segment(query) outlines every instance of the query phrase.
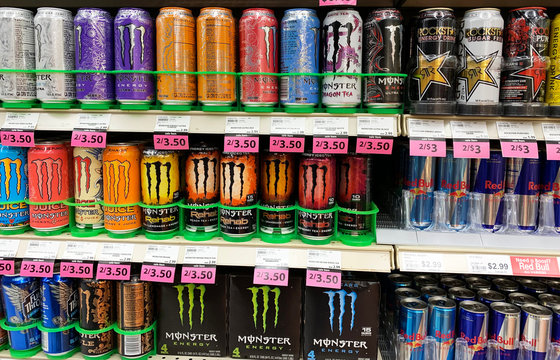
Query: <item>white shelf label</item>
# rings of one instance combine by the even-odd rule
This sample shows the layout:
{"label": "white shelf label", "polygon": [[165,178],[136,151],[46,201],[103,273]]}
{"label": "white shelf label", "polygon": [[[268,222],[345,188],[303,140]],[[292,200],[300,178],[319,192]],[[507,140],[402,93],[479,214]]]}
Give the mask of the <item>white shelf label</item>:
{"label": "white shelf label", "polygon": [[6,113],[6,118],[2,128],[7,129],[18,129],[30,131],[34,131],[36,127],[39,117],[39,113],[10,112]]}
{"label": "white shelf label", "polygon": [[229,135],[239,134],[254,135],[258,135],[260,130],[260,117],[254,116],[227,116],[226,121],[225,133]]}
{"label": "white shelf label", "polygon": [[39,259],[52,260],[56,259],[60,245],[60,241],[38,241],[30,240],[26,251],[23,258],[35,259]]}
{"label": "white shelf label", "polygon": [[108,130],[110,123],[111,115],[110,113],[106,114],[99,114],[81,113],[78,117],[78,124],[74,127],[78,129],[99,130]]}
{"label": "white shelf label", "polygon": [[426,253],[422,252],[417,253],[407,252],[400,252],[400,262],[399,264],[401,271],[422,272],[444,272],[444,261],[443,254],[439,253]]}
{"label": "white shelf label", "polygon": [[509,256],[503,255],[494,255],[472,254],[467,254],[468,269],[470,273],[480,274],[501,275],[513,275],[511,260]]}
{"label": "white shelf label", "polygon": [[290,253],[289,249],[263,248],[257,248],[256,252],[255,267],[289,268],[290,257]]}
{"label": "white shelf label", "polygon": [[496,121],[497,131],[498,129],[498,135],[501,140],[537,140],[534,132],[533,124],[534,123],[530,122]]}
{"label": "white shelf label", "polygon": [[0,239],[0,258],[12,258],[16,257],[19,248],[20,242],[20,240],[16,239]]}
{"label": "white shelf label", "polygon": [[476,139],[489,140],[487,125],[485,121],[460,121],[452,120],[450,122],[452,133],[452,137],[458,139]]}
{"label": "white shelf label", "polygon": [[218,247],[214,246],[186,246],[183,260],[183,264],[196,265],[211,265],[215,266],[217,263],[218,251]]}
{"label": "white shelf label", "polygon": [[313,131],[313,135],[334,136],[348,136],[348,117],[315,117],[314,120]]}
{"label": "white shelf label", "polygon": [[443,120],[434,120],[420,119],[408,118],[408,130],[410,138],[424,138],[445,139],[445,128]]}
{"label": "white shelf label", "polygon": [[146,253],[144,258],[144,262],[153,263],[159,263],[175,265],[177,263],[178,257],[179,246],[167,245],[156,245],[152,244],[147,246]]}
{"label": "white shelf label", "polygon": [[131,262],[134,250],[135,244],[119,243],[103,243],[98,257],[97,258],[98,261],[103,261],[126,262]]}
{"label": "white shelf label", "polygon": [[281,135],[305,135],[305,127],[306,123],[305,118],[289,117],[271,117],[270,130],[270,134]]}
{"label": "white shelf label", "polygon": [[61,259],[70,260],[94,261],[98,243],[92,242],[66,242],[66,246],[63,254]]}
{"label": "white shelf label", "polygon": [[161,132],[188,133],[190,128],[190,124],[191,116],[175,115],[158,115],[156,118],[156,124],[153,132]]}
{"label": "white shelf label", "polygon": [[558,123],[542,123],[542,128],[545,141],[560,142],[560,124]]}
{"label": "white shelf label", "polygon": [[325,269],[334,270],[341,270],[341,251],[333,251],[321,250],[309,249],[307,252],[307,268]]}
{"label": "white shelf label", "polygon": [[392,137],[396,136],[395,128],[394,124],[395,120],[393,117],[380,117],[362,116],[357,117],[357,136],[373,136]]}

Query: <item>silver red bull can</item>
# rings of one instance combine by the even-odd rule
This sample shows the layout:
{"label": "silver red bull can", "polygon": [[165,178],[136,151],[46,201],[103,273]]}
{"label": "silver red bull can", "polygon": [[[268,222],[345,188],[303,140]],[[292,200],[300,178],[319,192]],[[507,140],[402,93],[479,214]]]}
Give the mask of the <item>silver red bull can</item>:
{"label": "silver red bull can", "polygon": [[547,351],[550,342],[552,329],[552,310],[536,304],[529,304],[521,306],[521,335],[520,340],[528,342],[532,360],[545,360]]}

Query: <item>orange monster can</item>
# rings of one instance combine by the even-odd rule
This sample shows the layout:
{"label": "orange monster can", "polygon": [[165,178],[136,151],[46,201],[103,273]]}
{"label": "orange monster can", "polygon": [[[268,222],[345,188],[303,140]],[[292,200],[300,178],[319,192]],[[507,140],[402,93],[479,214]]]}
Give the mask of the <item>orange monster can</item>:
{"label": "orange monster can", "polygon": [[[157,71],[181,71],[196,72],[196,64],[195,21],[191,10],[178,7],[166,7],[161,9],[156,19],[157,57]],[[191,105],[197,98],[196,75],[180,74],[158,74],[158,100],[164,105]]]}
{"label": "orange monster can", "polygon": [[[141,152],[138,145],[130,143],[109,144],[103,152],[103,173],[104,201],[106,204],[117,205],[135,204],[139,202],[141,196],[140,183],[140,164]],[[142,216],[140,206],[135,205],[117,207],[109,206],[104,206],[105,227],[109,232],[117,234],[124,234],[132,232],[138,229],[142,226]]]}
{"label": "orange monster can", "polygon": [[[223,8],[213,7],[203,8],[197,20],[197,63],[199,72],[236,72],[236,61],[235,57],[236,51],[235,43],[236,31],[236,26],[231,10]],[[199,75],[198,80],[198,99],[204,106],[211,106],[230,105],[236,101],[236,81],[234,75],[218,74],[214,75]]]}

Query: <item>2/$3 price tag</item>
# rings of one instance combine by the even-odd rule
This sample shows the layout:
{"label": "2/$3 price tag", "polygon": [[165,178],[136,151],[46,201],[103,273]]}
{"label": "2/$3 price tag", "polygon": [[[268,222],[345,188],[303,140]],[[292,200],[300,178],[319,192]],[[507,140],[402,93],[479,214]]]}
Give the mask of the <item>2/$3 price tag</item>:
{"label": "2/$3 price tag", "polygon": [[442,157],[446,157],[446,152],[445,129],[443,120],[431,120],[408,118],[408,131],[410,139],[410,156],[421,156]]}
{"label": "2/$3 price tag", "polygon": [[188,150],[189,148],[188,134],[190,127],[191,116],[167,115],[158,115],[156,118],[156,125],[155,125],[153,138],[154,144],[154,148],[158,150]]}
{"label": "2/$3 price tag", "polygon": [[16,257],[18,249],[20,244],[20,240],[14,239],[0,239],[0,275],[13,275],[15,272],[15,262],[14,258]]}
{"label": "2/$3 price tag", "polygon": [[502,155],[509,158],[538,158],[538,148],[532,122],[500,121],[496,121],[496,124],[501,145]]}
{"label": "2/$3 price tag", "polygon": [[393,143],[393,139],[396,134],[394,126],[395,121],[394,117],[363,117],[361,116],[357,118],[357,138],[356,153],[371,154],[380,154],[389,155],[392,153]]}
{"label": "2/$3 price tag", "polygon": [[547,160],[560,160],[560,124],[556,123],[542,123],[542,129],[543,133],[546,143],[546,148]]}
{"label": "2/$3 price tag", "polygon": [[233,134],[224,136],[224,152],[259,152],[259,147],[260,117],[252,116],[248,116],[244,117],[240,116],[228,116],[226,119],[225,134]]}
{"label": "2/$3 price tag", "polygon": [[341,253],[338,251],[330,251],[309,249],[307,252],[307,261],[306,286],[336,289],[341,289]]}
{"label": "2/$3 price tag", "polygon": [[254,272],[253,283],[257,285],[288,286],[290,253],[288,249],[264,248],[256,248],[255,268]]}
{"label": "2/$3 price tag", "polygon": [[348,154],[348,117],[315,117],[313,125],[313,143],[312,152],[318,154]]}
{"label": "2/$3 price tag", "polygon": [[181,273],[181,283],[208,284],[214,284],[216,280],[216,268],[218,252],[218,248],[214,246],[186,246]]}
{"label": "2/$3 price tag", "polygon": [[63,261],[60,264],[60,268],[61,276],[75,278],[82,278],[86,279],[93,278],[94,272],[94,262],[98,244],[93,242],[67,242],[65,250],[62,256]]}
{"label": "2/$3 price tag", "polygon": [[143,281],[161,282],[168,283],[173,283],[174,281],[176,265],[178,257],[179,246],[165,245],[148,245],[141,270],[141,275],[140,279]]}
{"label": "2/$3 price tag", "polygon": [[61,243],[57,241],[29,241],[21,266],[21,276],[40,277],[53,277],[54,263]]}
{"label": "2/$3 price tag", "polygon": [[100,251],[97,257],[99,261],[97,268],[96,279],[112,280],[129,280],[131,275],[131,263],[134,250],[134,244],[118,243],[103,243]]}
{"label": "2/$3 price tag", "polygon": [[453,139],[453,156],[456,158],[475,158],[488,159],[490,156],[490,146],[487,125],[485,121],[450,121]]}
{"label": "2/$3 price tag", "polygon": [[86,113],[84,114],[80,114],[78,118],[78,124],[74,129],[72,133],[71,146],[76,147],[106,148],[107,129],[109,128],[111,114],[92,114]]}
{"label": "2/$3 price tag", "polygon": [[270,139],[269,148],[271,152],[289,152],[300,153],[304,152],[305,140],[305,118],[289,117],[271,117],[270,130]]}
{"label": "2/$3 price tag", "polygon": [[33,147],[35,146],[34,139],[34,133],[39,117],[39,113],[8,112],[4,123],[0,132],[0,138],[3,146]]}

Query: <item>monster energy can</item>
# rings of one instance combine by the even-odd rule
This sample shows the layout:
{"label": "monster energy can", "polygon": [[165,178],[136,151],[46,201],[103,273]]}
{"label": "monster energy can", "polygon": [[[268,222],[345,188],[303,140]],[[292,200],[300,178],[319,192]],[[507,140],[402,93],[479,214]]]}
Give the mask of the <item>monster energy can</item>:
{"label": "monster energy can", "polygon": [[[366,155],[360,155],[352,154],[345,157],[339,161],[338,186],[337,198],[339,206],[343,209],[358,211],[366,211],[372,209],[372,194],[371,190],[372,186],[372,158]],[[352,235],[364,235],[371,230],[371,215],[360,215],[339,211],[338,216],[338,228],[341,233]]]}
{"label": "monster energy can", "polygon": [[[112,326],[115,320],[114,309],[115,311],[114,301],[115,297],[114,288],[114,282],[106,280],[82,279],[80,283],[79,293],[80,307],[80,327],[85,330],[102,330]],[[80,334],[81,353],[88,358],[95,357],[101,357],[112,352],[115,345],[115,334],[113,330],[109,330],[98,334]]]}
{"label": "monster energy can", "polygon": [[[74,195],[76,204],[84,204],[103,201],[103,196],[102,157],[103,153],[103,148],[97,148],[75,147],[73,151],[74,177]],[[76,227],[81,228],[92,228],[94,229],[103,228],[104,224],[103,210],[100,204],[95,205],[84,205],[75,207],[75,217]]]}

